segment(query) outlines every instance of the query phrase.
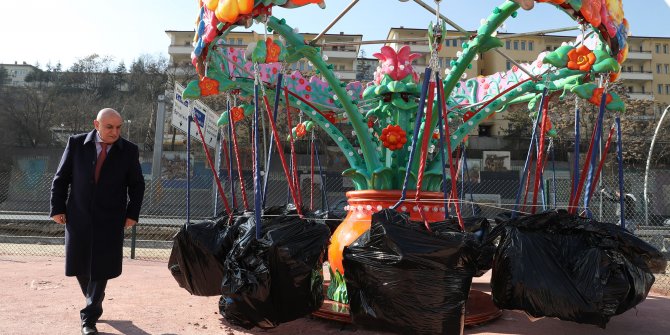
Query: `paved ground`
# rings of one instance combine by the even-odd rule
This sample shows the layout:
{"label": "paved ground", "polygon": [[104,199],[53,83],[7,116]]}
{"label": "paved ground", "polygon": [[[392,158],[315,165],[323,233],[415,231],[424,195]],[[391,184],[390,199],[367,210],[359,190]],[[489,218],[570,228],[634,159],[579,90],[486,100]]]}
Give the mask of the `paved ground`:
{"label": "paved ground", "polygon": [[[125,259],[123,276],[109,282],[104,306],[105,311],[98,327],[102,334],[223,334],[227,335],[248,334],[325,334],[358,335],[380,334],[318,319],[305,318],[288,323],[268,331],[255,329],[250,331],[231,326],[224,321],[218,313],[218,297],[193,297],[178,286],[168,271],[164,262]],[[64,259],[60,257],[0,255],[0,334],[79,334],[78,312],[81,307],[82,299],[75,279],[63,276]],[[555,319],[543,319],[532,322],[521,312],[505,311],[500,319],[483,326],[466,328],[465,334],[606,334],[610,335],[629,334],[668,334],[670,330],[670,318],[666,315],[670,308],[670,297],[654,292],[638,307],[612,319],[605,330],[592,326],[560,321]],[[475,289],[488,290],[487,278],[476,278]]]}

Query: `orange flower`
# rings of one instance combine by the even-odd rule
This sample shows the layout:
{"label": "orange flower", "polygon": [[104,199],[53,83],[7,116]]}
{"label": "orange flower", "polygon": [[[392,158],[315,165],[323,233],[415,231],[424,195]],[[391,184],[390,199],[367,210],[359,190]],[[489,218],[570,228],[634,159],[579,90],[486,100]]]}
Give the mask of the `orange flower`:
{"label": "orange flower", "polygon": [[407,141],[406,133],[400,126],[396,125],[389,125],[382,130],[382,134],[381,138],[383,146],[391,150],[398,150],[402,148]]}
{"label": "orange flower", "polygon": [[303,123],[299,123],[296,127],[295,129],[296,135],[299,139],[300,138],[304,137],[307,133],[307,131],[305,126]]}
{"label": "orange flower", "polygon": [[272,38],[267,38],[265,43],[266,43],[267,54],[266,59],[266,63],[269,63],[278,62],[279,55],[281,50],[279,46],[275,43],[273,42]]}
{"label": "orange flower", "polygon": [[235,124],[243,119],[244,119],[244,111],[242,107],[233,107],[230,112],[231,112],[232,119]]}
{"label": "orange flower", "polygon": [[[603,93],[604,92],[604,88],[595,88],[593,92],[592,96],[588,101],[593,104],[599,106],[601,102]],[[608,93],[606,99],[605,105],[607,105],[611,102],[613,98],[612,98],[611,94]]]}
{"label": "orange flower", "polygon": [[596,57],[594,53],[584,45],[582,45],[577,48],[573,49],[568,52],[568,56],[569,60],[567,64],[568,69],[575,70],[579,70],[585,72],[589,71],[596,60]]}
{"label": "orange flower", "polygon": [[199,87],[201,91],[201,96],[205,96],[214,95],[219,93],[219,82],[216,80],[211,78],[205,77],[203,77],[201,81],[198,84]]}

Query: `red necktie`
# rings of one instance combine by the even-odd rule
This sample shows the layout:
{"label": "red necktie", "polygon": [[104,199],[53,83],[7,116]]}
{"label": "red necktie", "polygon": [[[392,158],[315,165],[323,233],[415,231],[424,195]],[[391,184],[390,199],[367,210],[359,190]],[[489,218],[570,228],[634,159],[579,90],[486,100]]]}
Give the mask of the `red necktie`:
{"label": "red necktie", "polygon": [[96,162],[95,171],[95,182],[97,183],[99,179],[101,168],[107,155],[107,147],[108,143],[100,142],[102,148],[99,154]]}

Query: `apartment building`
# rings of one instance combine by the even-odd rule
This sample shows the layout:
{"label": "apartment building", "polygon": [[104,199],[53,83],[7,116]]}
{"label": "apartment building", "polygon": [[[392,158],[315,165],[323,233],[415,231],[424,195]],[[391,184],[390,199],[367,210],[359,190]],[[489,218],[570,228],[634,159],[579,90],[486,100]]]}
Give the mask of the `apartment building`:
{"label": "apartment building", "polygon": [[[336,76],[344,81],[351,81],[356,79],[355,66],[360,47],[359,43],[364,35],[353,35],[341,33],[337,34],[326,34],[315,43],[321,48],[322,57],[332,66]],[[177,31],[169,30],[165,32],[171,40],[168,49],[170,67],[186,71],[190,65],[194,31]],[[265,38],[264,34],[251,31],[231,31],[226,37],[226,46],[245,49],[249,45]],[[290,65],[292,69],[301,71],[305,75],[313,75],[315,70],[309,61],[304,59]],[[319,34],[309,33],[303,33],[304,41],[311,41]],[[271,34],[267,34],[274,39],[278,37]]]}
{"label": "apartment building", "polygon": [[27,64],[26,62],[20,63],[16,62],[13,64],[0,64],[0,67],[3,67],[7,72],[8,76],[8,80],[6,84],[10,86],[22,86],[26,84],[25,78],[31,73],[38,70],[35,66]]}
{"label": "apartment building", "polygon": [[[622,66],[621,80],[631,98],[655,102],[655,108],[641,118],[655,119],[664,108],[670,104],[670,38],[633,36],[629,38],[630,49],[627,60]],[[377,65],[376,58],[358,58],[360,47],[357,43],[363,40],[363,34],[325,34],[316,44],[321,47],[323,56],[333,67],[337,76],[344,81],[358,80],[369,81]],[[538,35],[525,35],[501,33],[497,36],[502,39],[504,44],[500,50],[518,63],[529,63],[535,60],[542,51],[554,51],[564,43],[575,41],[576,36]],[[390,29],[387,35],[388,45],[397,50],[404,45],[409,45],[413,53],[418,53],[422,56],[415,60],[413,66],[416,72],[422,73],[430,60],[427,29],[408,28],[400,26]],[[190,54],[192,50],[193,31],[165,31],[171,40],[169,51],[171,66],[187,68],[183,66],[190,63]],[[514,64],[496,52],[490,51],[480,55],[466,72],[467,78],[494,73],[511,69]],[[451,61],[457,59],[463,43],[467,41],[460,32],[448,30],[445,43],[438,53],[438,62],[441,68],[450,67]],[[472,134],[482,137],[503,136],[508,125],[503,115],[496,114],[493,118],[486,120]],[[244,48],[249,44],[263,38],[263,34],[244,31],[233,31],[227,35],[228,46]],[[308,61],[302,60],[290,66],[308,75],[313,74],[313,68]],[[317,34],[302,34],[307,42],[313,40]]]}

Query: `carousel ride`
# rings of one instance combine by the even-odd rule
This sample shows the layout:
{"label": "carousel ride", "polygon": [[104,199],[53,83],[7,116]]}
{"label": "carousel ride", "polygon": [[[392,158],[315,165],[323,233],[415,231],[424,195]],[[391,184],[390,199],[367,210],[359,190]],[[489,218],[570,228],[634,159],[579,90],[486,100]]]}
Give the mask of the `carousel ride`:
{"label": "carousel ride", "polygon": [[[573,93],[583,101],[600,107],[598,118],[601,126],[604,112],[623,113],[626,106],[617,94],[608,90],[608,84],[616,80],[628,51],[628,27],[620,0],[524,0],[506,1],[495,7],[474,33],[463,30],[439,12],[440,1],[435,1],[436,21],[428,27],[430,57],[424,73],[416,73],[412,65],[418,56],[406,45],[397,50],[385,45],[373,56],[380,60],[372,82],[342,82],[336,75],[315,40],[307,41],[283,19],[272,16],[273,7],[297,8],[315,4],[325,7],[323,0],[201,0],[192,57],[199,79],[189,83],[183,93],[184,98],[197,99],[212,95],[225,95],[234,105],[221,114],[218,125],[225,128],[236,152],[235,123],[251,115],[253,124],[252,149],[254,172],[254,205],[250,207],[243,189],[245,215],[254,217],[256,238],[262,240],[262,226],[268,211],[263,207],[264,188],[261,184],[260,122],[267,120],[271,141],[275,144],[295,207],[293,214],[301,219],[309,218],[303,207],[295,171],[294,141],[307,138],[315,131],[322,131],[331,138],[349,164],[342,174],[353,182],[355,190],[347,193],[347,216],[330,237],[327,254],[330,273],[326,302],[315,315],[350,322],[349,299],[361,300],[362,288],[346,281],[361,273],[348,275],[348,263],[353,270],[357,256],[346,254],[365,245],[382,226],[375,226],[374,220],[398,220],[390,211],[404,213],[404,220],[421,223],[423,233],[448,234],[438,228],[440,222],[449,222],[452,230],[465,234],[458,238],[462,247],[474,238],[478,249],[491,242],[481,236],[482,227],[461,213],[455,153],[474,128],[497,113],[504,113],[510,105],[526,104],[533,124],[533,134],[512,220],[518,216],[521,194],[533,190],[532,215],[535,211],[538,195],[545,191],[541,176],[549,150],[546,145],[554,134],[548,112],[550,97]],[[496,32],[505,21],[518,15],[520,9],[531,11],[536,2],[554,6],[581,24],[582,32],[574,43],[565,44],[553,51],[542,52],[531,64],[519,64],[497,49],[505,44]],[[603,164],[596,167],[595,151],[589,150],[583,172],[573,174],[574,184],[567,210],[572,217],[585,208],[588,217],[588,201]],[[455,306],[466,307],[465,324],[479,323],[499,317],[501,311],[492,304],[490,296],[474,291],[468,293],[473,272],[464,276],[465,297]],[[514,64],[510,71],[467,79],[465,72],[480,55],[489,51],[498,52]],[[254,21],[264,25],[268,37],[241,50],[226,46],[226,35],[237,26],[250,27]],[[438,52],[445,42],[455,39],[465,40],[456,60],[443,69],[438,61]],[[308,78],[290,68],[290,64],[307,59],[316,70],[316,75]],[[278,110],[287,115],[289,134],[278,133],[276,122]],[[226,195],[219,182],[219,193],[232,220],[236,208],[226,201],[234,194]],[[352,129],[353,141],[336,126],[342,122]],[[530,181],[531,159],[535,156],[535,181]],[[288,141],[292,154],[287,161],[282,147]],[[595,131],[589,148],[598,147],[599,137]],[[446,24],[454,25],[460,32],[447,34]],[[369,311],[368,316],[359,319],[363,325],[375,311]],[[346,288],[357,287],[357,299]],[[272,323],[252,323],[258,327]],[[578,205],[583,194],[584,206]],[[616,141],[621,145],[620,131]]]}

